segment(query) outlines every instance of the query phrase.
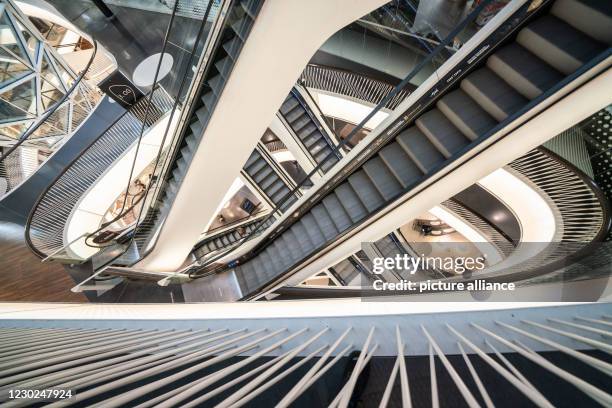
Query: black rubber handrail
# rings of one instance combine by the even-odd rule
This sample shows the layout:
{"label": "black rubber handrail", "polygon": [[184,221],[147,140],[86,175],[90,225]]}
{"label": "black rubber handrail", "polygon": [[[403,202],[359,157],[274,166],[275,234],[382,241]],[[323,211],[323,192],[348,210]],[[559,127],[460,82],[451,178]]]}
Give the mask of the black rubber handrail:
{"label": "black rubber handrail", "polygon": [[[312,177],[322,170],[324,164],[333,157],[337,158],[340,151],[357,133],[363,129],[368,121],[391,100],[408,85],[413,78],[428,64],[443,51],[446,50],[446,46],[478,16],[482,10],[495,0],[486,0],[481,3],[464,18],[432,52],[427,57],[414,67],[408,75],[374,107],[374,108],[347,136],[331,149],[331,151],[310,173],[303,177],[302,181],[293,189],[282,198],[271,212],[269,216],[262,220],[258,226],[247,236],[242,239],[237,247],[232,248],[231,252],[252,238],[258,236],[262,227],[276,214],[285,202],[286,202],[308,183]],[[209,265],[227,255],[230,251],[225,251],[198,268],[204,268]],[[198,278],[197,271],[190,271],[188,275],[192,278]]]}
{"label": "black rubber handrail", "polygon": [[63,96],[53,107],[44,114],[42,118],[23,134],[15,144],[10,147],[4,154],[0,155],[0,163],[27,140],[63,103],[71,96],[73,91],[80,85],[82,79],[84,78],[92,64],[97,52],[97,41],[93,40],[94,49],[91,57],[87,64],[75,81]]}

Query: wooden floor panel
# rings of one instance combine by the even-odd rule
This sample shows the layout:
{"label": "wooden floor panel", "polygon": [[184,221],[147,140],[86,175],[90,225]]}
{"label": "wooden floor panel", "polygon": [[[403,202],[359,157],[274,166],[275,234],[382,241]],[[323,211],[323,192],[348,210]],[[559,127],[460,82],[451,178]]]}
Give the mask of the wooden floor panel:
{"label": "wooden floor panel", "polygon": [[29,301],[52,302],[87,302],[87,298],[81,293],[74,293],[69,290],[76,284],[64,269],[63,265],[55,263],[41,263],[41,259],[34,255],[25,245],[22,227],[14,224],[0,223],[0,301]]}

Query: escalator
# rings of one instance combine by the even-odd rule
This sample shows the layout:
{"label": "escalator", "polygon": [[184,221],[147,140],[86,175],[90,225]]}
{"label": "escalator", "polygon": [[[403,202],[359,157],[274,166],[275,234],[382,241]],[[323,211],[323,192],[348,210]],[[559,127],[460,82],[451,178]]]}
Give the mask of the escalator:
{"label": "escalator", "polygon": [[[557,0],[548,3],[521,29],[522,17],[534,11],[525,5],[489,36],[502,45],[496,49],[490,45],[477,50],[478,55],[467,55],[462,69],[457,69],[450,78],[441,78],[440,83],[452,85],[432,93],[436,97],[411,107],[414,120],[407,121],[405,127],[394,125],[386,133],[394,137],[367,158],[344,177],[327,187],[326,194],[310,201],[294,212],[301,216],[288,219],[247,256],[241,259],[241,264],[234,269],[244,296],[248,298],[315,253],[420,183],[519,116],[524,111],[547,97],[561,81],[573,78],[609,54],[612,7],[608,4],[580,1]],[[511,37],[513,31],[518,31],[517,36]]]}
{"label": "escalator", "polygon": [[220,33],[219,43],[210,59],[213,63],[209,67],[203,81],[203,85],[199,94],[195,99],[193,110],[188,129],[183,139],[173,163],[168,173],[167,185],[160,198],[159,216],[163,217],[168,212],[200,142],[207,124],[226,83],[254,22],[257,13],[262,3],[260,0],[243,0],[236,3],[227,13],[225,29]]}
{"label": "escalator", "polygon": [[318,165],[322,163],[321,170],[325,172],[335,165],[339,161],[340,157],[334,155],[331,159],[324,160],[333,152],[334,145],[329,136],[317,119],[307,106],[298,93],[295,89],[287,96],[279,111],[308,154],[314,161]]}
{"label": "escalator", "polygon": [[260,190],[275,206],[279,204],[282,211],[294,203],[298,198],[294,195],[290,199],[280,202],[285,196],[291,193],[292,187],[281,176],[271,163],[273,159],[269,161],[264,158],[263,153],[257,149],[255,149],[245,164],[243,170]]}
{"label": "escalator", "polygon": [[[193,252],[198,259],[203,257],[210,253],[227,248],[238,243],[243,237],[254,232],[258,226],[258,220],[255,220],[231,229],[208,237],[200,242]],[[274,220],[272,219],[268,219],[260,230],[260,232],[264,230],[272,224]]]}

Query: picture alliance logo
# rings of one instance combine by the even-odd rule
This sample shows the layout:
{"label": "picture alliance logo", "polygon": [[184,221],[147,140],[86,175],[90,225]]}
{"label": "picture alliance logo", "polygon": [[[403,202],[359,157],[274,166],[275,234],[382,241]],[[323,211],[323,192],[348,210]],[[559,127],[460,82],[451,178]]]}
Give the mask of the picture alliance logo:
{"label": "picture alliance logo", "polygon": [[114,96],[122,101],[126,104],[131,105],[135,104],[137,100],[136,93],[130,86],[122,84],[117,84],[109,86],[109,92]]}

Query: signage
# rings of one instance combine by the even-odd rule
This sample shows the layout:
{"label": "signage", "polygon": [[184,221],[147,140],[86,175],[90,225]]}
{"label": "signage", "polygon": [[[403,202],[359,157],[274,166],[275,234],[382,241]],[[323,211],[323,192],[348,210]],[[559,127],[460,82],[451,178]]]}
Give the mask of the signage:
{"label": "signage", "polygon": [[126,109],[130,108],[140,100],[145,95],[126,77],[120,71],[116,70],[103,81],[97,85],[98,87],[116,102]]}

